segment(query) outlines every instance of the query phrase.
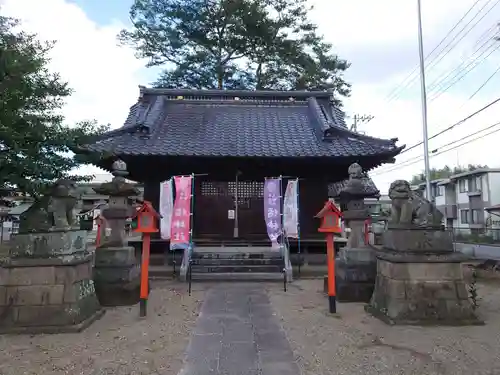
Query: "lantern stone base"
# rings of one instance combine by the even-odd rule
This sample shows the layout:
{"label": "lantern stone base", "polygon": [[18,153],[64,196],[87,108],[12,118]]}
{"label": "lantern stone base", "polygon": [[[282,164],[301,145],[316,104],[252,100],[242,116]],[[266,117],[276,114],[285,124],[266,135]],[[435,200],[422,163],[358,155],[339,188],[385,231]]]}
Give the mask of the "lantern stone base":
{"label": "lantern stone base", "polygon": [[342,302],[369,302],[374,289],[376,276],[376,259],[374,250],[367,247],[365,248],[342,248],[337,256],[335,266],[335,276],[337,301]]}
{"label": "lantern stone base", "polygon": [[25,334],[78,332],[84,329],[104,314],[96,296],[92,279],[92,256],[88,254],[74,259],[47,258],[43,259],[27,258],[11,258],[4,260],[0,266],[0,333]]}
{"label": "lantern stone base", "polygon": [[461,262],[465,259],[461,253],[449,252],[448,254],[438,253],[433,254],[428,252],[423,254],[397,252],[385,250],[377,253],[377,278],[374,292],[370,304],[366,306],[365,310],[388,324],[419,325],[475,325],[482,324],[473,311],[463,277]]}
{"label": "lantern stone base", "polygon": [[100,303],[103,306],[120,306],[133,305],[138,303],[140,299],[140,265],[136,259],[134,247],[98,247],[95,253],[94,280],[96,293]]}

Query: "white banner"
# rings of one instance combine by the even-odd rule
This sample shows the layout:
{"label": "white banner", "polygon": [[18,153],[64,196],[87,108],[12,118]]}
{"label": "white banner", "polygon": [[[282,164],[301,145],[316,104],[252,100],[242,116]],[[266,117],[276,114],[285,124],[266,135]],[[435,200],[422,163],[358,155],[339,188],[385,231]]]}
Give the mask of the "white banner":
{"label": "white banner", "polygon": [[284,197],[283,208],[283,227],[286,237],[298,239],[299,235],[298,230],[298,208],[298,179],[288,182],[286,190]]}
{"label": "white banner", "polygon": [[173,211],[173,187],[172,178],[168,180],[160,183],[160,193],[159,208],[159,212],[162,217],[160,221],[160,226],[161,238],[166,240],[171,238],[171,226]]}

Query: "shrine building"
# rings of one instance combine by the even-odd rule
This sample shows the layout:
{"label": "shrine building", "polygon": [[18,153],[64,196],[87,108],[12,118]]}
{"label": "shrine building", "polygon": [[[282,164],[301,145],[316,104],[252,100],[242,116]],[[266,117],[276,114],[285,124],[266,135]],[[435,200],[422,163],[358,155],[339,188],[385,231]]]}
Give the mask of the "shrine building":
{"label": "shrine building", "polygon": [[[346,125],[343,112],[333,105],[330,92],[284,91],[241,91],[140,88],[139,99],[131,108],[123,127],[108,132],[88,144],[81,146],[80,152],[105,154],[97,165],[109,171],[113,162],[117,157],[125,161],[129,174],[128,178],[144,184],[144,199],[149,200],[158,210],[160,183],[176,175],[194,175],[193,242],[214,243],[234,242],[264,244],[269,242],[264,219],[263,190],[265,177],[283,177],[283,190],[288,179],[299,178],[300,236],[303,244],[324,238],[318,231],[318,220],[314,218],[329,196],[334,196],[348,176],[348,166],[356,161],[365,172],[394,160],[404,147],[396,145],[397,139],[380,139],[350,131]],[[376,190],[369,178],[366,183]]]}

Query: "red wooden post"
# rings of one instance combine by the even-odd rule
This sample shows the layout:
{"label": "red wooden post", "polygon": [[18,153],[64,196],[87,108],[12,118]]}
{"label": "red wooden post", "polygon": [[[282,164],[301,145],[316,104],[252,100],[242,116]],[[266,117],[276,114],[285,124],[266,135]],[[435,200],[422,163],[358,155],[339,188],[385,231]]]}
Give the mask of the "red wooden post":
{"label": "red wooden post", "polygon": [[335,274],[335,263],[334,240],[334,233],[326,233],[327,250],[327,254],[328,260],[327,258],[328,274],[328,287],[329,309],[330,313],[336,313],[336,297]]}
{"label": "red wooden post", "polygon": [[140,297],[140,316],[143,317],[147,315],[147,302],[149,294],[149,269],[150,253],[151,233],[158,232],[158,219],[161,217],[152,206],[150,202],[144,200],[143,204],[133,217],[137,216],[137,227],[135,231],[143,234],[141,274]]}
{"label": "red wooden post", "polygon": [[329,309],[330,313],[336,313],[336,297],[335,274],[335,260],[334,239],[334,235],[342,233],[341,222],[342,213],[332,201],[328,201],[320,212],[314,217],[322,219],[321,225],[318,231],[326,234],[327,253],[328,279],[328,291]]}
{"label": "red wooden post", "polygon": [[103,218],[99,215],[94,219],[97,223],[97,232],[95,242],[96,247],[97,249],[100,245],[101,241],[101,235],[103,220]]}

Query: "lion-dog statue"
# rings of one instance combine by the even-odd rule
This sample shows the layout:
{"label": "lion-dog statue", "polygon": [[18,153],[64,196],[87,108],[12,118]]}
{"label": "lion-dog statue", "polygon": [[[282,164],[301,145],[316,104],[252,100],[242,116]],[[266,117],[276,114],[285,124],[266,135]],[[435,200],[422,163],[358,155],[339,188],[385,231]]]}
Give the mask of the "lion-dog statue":
{"label": "lion-dog statue", "polygon": [[68,179],[60,179],[53,184],[49,189],[47,194],[36,200],[30,208],[20,215],[19,233],[34,232],[42,232],[58,230],[68,230],[74,227],[77,223],[74,210],[79,200],[79,196],[75,182]]}
{"label": "lion-dog statue", "polygon": [[392,202],[389,224],[396,225],[408,226],[412,225],[420,227],[442,227],[443,214],[429,201],[417,193],[411,190],[409,182],[404,180],[396,180],[390,185],[389,196]]}

